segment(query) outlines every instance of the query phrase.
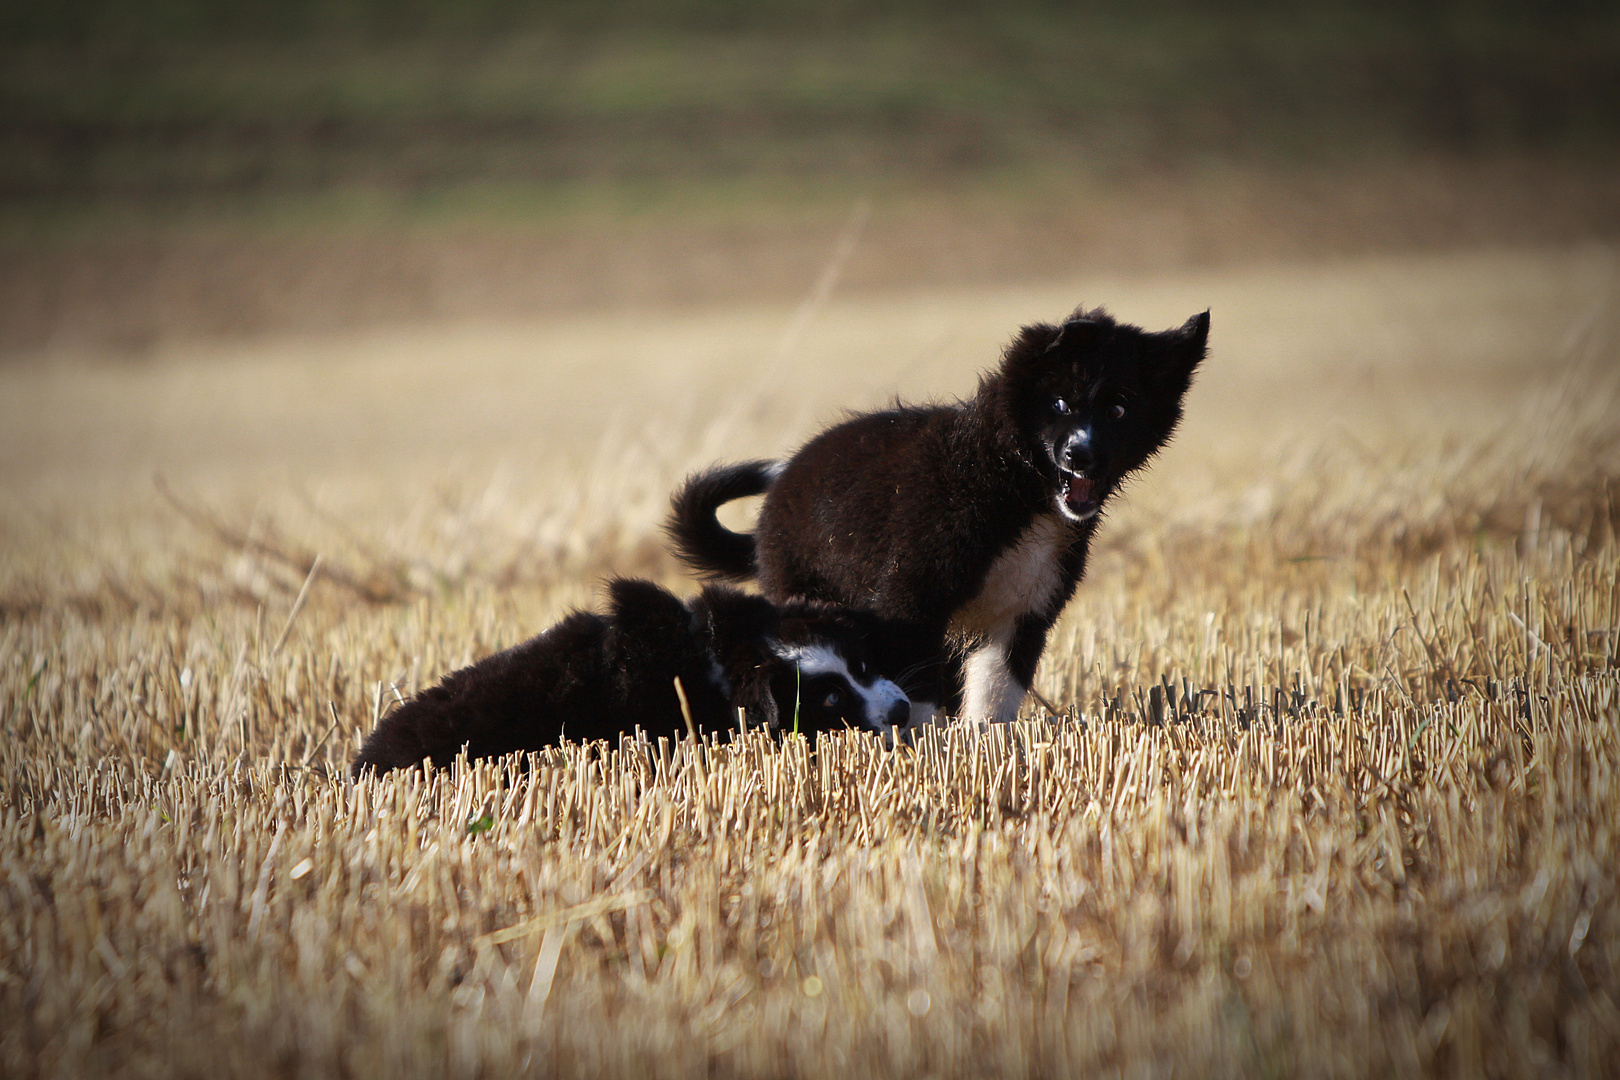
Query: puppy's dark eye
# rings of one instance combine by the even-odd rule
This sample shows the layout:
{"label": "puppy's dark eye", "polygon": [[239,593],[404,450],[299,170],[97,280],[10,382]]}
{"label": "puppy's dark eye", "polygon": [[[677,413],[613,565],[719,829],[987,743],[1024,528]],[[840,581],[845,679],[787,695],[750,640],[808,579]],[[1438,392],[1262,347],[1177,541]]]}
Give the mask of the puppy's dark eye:
{"label": "puppy's dark eye", "polygon": [[1125,407],[1121,404],[1117,404],[1113,406],[1112,413],[1113,417],[1117,419],[1123,418],[1125,414]]}
{"label": "puppy's dark eye", "polygon": [[1065,399],[1058,398],[1053,401],[1052,407],[1054,412],[1061,415],[1069,412],[1069,406]]}
{"label": "puppy's dark eye", "polygon": [[835,708],[842,702],[842,694],[838,691],[830,691],[824,700],[824,707],[829,708]]}

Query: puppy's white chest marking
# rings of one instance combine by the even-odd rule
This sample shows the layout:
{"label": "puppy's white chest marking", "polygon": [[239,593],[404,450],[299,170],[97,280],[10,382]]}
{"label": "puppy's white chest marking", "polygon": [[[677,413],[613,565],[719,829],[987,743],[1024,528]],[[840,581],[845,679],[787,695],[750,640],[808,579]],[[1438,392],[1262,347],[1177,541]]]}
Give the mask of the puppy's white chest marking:
{"label": "puppy's white chest marking", "polygon": [[1014,542],[995,559],[978,593],[952,616],[950,629],[955,636],[1009,639],[1016,620],[1026,614],[1049,611],[1062,585],[1061,560],[1073,538],[1071,527],[1054,513],[1037,517]]}

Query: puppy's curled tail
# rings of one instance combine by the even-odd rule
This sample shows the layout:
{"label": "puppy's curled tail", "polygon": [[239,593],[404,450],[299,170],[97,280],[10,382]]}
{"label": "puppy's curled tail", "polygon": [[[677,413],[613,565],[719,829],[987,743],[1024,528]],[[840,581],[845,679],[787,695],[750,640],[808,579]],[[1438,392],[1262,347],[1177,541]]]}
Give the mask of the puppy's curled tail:
{"label": "puppy's curled tail", "polygon": [[713,468],[690,476],[672,498],[672,509],[665,528],[678,557],[705,576],[744,581],[757,573],[755,540],[751,534],[734,532],[721,524],[717,517],[717,508],[728,502],[764,493],[780,471],[781,463],[759,460]]}

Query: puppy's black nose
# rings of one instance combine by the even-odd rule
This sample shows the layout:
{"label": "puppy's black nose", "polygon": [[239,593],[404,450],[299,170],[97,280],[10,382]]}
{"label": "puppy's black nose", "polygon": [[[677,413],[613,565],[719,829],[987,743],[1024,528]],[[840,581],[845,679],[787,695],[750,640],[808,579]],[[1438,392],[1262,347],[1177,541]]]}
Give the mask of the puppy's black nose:
{"label": "puppy's black nose", "polygon": [[1070,472],[1081,473],[1087,472],[1092,469],[1095,464],[1095,456],[1088,442],[1083,442],[1072,440],[1064,445],[1060,463],[1063,468]]}
{"label": "puppy's black nose", "polygon": [[910,717],[910,703],[903,700],[894,704],[890,709],[885,722],[892,728],[902,728],[908,724]]}

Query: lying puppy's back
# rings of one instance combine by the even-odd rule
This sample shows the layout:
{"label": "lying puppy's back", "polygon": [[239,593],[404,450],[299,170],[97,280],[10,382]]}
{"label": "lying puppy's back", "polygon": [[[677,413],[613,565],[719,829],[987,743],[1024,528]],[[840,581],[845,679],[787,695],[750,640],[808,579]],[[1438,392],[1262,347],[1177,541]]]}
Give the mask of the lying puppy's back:
{"label": "lying puppy's back", "polygon": [[684,735],[685,727],[673,681],[679,676],[695,723],[708,729],[724,723],[730,710],[728,696],[716,682],[712,655],[694,630],[693,613],[674,596],[650,582],[620,578],[610,583],[607,616],[578,610],[538,636],[454,672],[387,715],[367,739],[351,769],[352,774],[413,766],[425,759],[443,768],[464,750],[471,759],[494,757],[571,740],[609,739],[639,726],[651,737]]}
{"label": "lying puppy's back", "polygon": [[[711,585],[687,605],[653,582],[620,579],[611,583],[606,614],[575,613],[537,637],[457,671],[384,717],[364,744],[351,769],[353,774],[414,766],[424,760],[443,767],[464,751],[475,759],[537,749],[563,740],[609,739],[638,727],[650,737],[679,737],[687,732],[687,716],[698,731],[730,730],[737,724],[739,708],[750,727],[807,733],[852,727],[887,732],[910,721],[911,700],[886,673],[917,672],[928,655],[906,625],[888,622],[871,613],[804,601],[779,608],[765,598]],[[685,696],[684,707],[674,685],[678,678]]]}

